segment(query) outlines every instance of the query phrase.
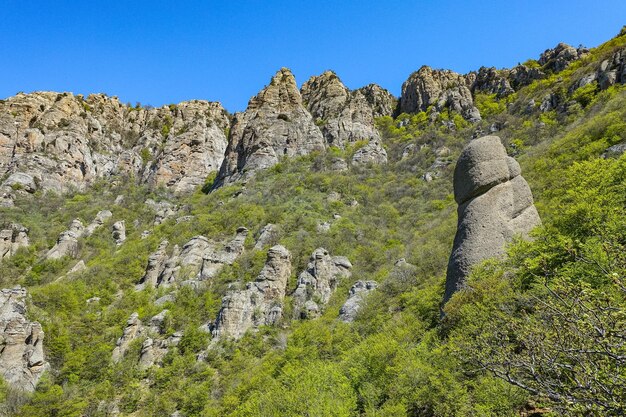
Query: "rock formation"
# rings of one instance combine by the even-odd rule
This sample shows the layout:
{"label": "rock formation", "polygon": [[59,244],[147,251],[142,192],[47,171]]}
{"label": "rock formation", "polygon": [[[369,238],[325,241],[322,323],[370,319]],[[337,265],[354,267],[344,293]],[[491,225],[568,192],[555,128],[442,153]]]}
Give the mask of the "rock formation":
{"label": "rock formation", "polygon": [[262,250],[264,246],[269,245],[275,238],[277,234],[277,226],[271,223],[266,224],[259,232],[257,238],[254,248],[256,250]]}
{"label": "rock formation", "polygon": [[10,384],[19,389],[27,391],[34,391],[38,381],[49,365],[45,360],[43,348],[44,333],[39,323],[29,321],[26,317],[26,300],[27,294],[25,288],[18,287],[11,289],[0,289],[0,376]]}
{"label": "rock formation", "polygon": [[[244,252],[244,244],[249,231],[245,228],[241,227],[237,229],[235,237],[226,243],[214,242],[203,236],[195,236],[186,243],[180,251],[176,245],[170,257],[167,253],[168,241],[162,241],[157,250],[149,258],[145,273],[139,282],[137,287],[139,291],[147,286],[149,287],[172,286],[176,281],[187,280],[183,282],[193,285],[200,281],[208,280],[216,276],[225,265],[230,265]],[[182,271],[184,272],[184,276],[180,277]]]}
{"label": "rock formation", "polygon": [[358,312],[361,308],[363,303],[370,292],[376,289],[378,285],[376,281],[358,281],[350,288],[348,298],[340,310],[339,315],[340,320],[347,322],[353,322],[357,316]]}
{"label": "rock formation", "polygon": [[456,290],[463,286],[472,266],[489,258],[500,256],[504,253],[506,243],[516,235],[527,236],[531,229],[541,223],[533,203],[533,199],[529,186],[522,176],[519,164],[508,155],[498,136],[486,136],[470,142],[461,153],[454,172],[454,189],[455,199],[458,204],[458,225],[453,248],[448,267],[444,302],[448,300]]}
{"label": "rock formation", "polygon": [[385,150],[382,146],[379,140],[371,140],[368,144],[357,150],[353,156],[352,161],[352,165],[365,165],[369,164],[378,165],[387,163],[387,154]]}
{"label": "rock formation", "polygon": [[340,279],[350,276],[352,265],[347,258],[337,256],[331,257],[326,249],[318,248],[312,254],[306,269],[300,273],[297,283],[297,287],[293,295],[294,305],[294,316],[297,318],[313,318],[319,315],[324,305],[327,304],[331,296],[334,292]]}
{"label": "rock formation", "polygon": [[29,246],[28,229],[17,223],[13,223],[7,228],[0,231],[0,261],[5,258],[8,258],[14,255],[20,248]]}
{"label": "rock formation", "polygon": [[86,97],[69,93],[37,92],[30,94],[21,93],[0,102],[0,177],[9,176],[9,183],[19,182],[27,190],[41,189],[63,192],[71,188],[83,189],[99,178],[108,178],[115,175],[126,175],[152,185],[164,185],[176,192],[186,192],[203,183],[207,176],[219,168],[227,142],[225,131],[229,124],[228,115],[220,104],[196,100],[154,109],[122,105],[117,98],[96,94]]}
{"label": "rock formation", "polygon": [[87,226],[83,232],[83,237],[87,237],[91,235],[99,228],[110,218],[112,217],[112,213],[108,210],[103,210],[98,212],[94,220]]}
{"label": "rock formation", "polygon": [[428,110],[431,105],[435,111],[440,112],[446,108],[461,114],[465,119],[473,122],[481,120],[481,116],[474,104],[471,90],[466,77],[449,70],[434,70],[427,66],[423,66],[409,77],[402,86],[402,94],[400,102],[400,112],[415,113]]}
{"label": "rock formation", "polygon": [[[375,115],[382,111],[386,111],[389,104],[380,96],[384,94],[370,86],[368,91],[376,109],[375,110],[361,90],[350,91],[333,71],[327,71],[319,76],[313,77],[304,84],[301,89],[302,97],[309,111],[314,118],[316,123],[320,128],[328,145],[337,146],[343,148],[346,144],[366,139],[380,141],[380,136],[374,122]],[[377,99],[382,102],[376,103]]]}
{"label": "rock formation", "polygon": [[79,250],[78,239],[83,235],[84,229],[82,222],[78,219],[74,219],[71,224],[69,230],[65,231],[60,234],[54,247],[48,251],[45,257],[50,260],[59,259],[68,256],[75,259],[78,255]]}
{"label": "rock formation", "polygon": [[564,43],[560,43],[554,48],[548,49],[542,53],[538,61],[539,64],[546,70],[554,72],[559,72],[563,70],[572,62],[579,59],[588,53],[590,51],[584,47],[575,48]]}
{"label": "rock formation", "polygon": [[121,221],[115,222],[112,227],[112,234],[113,238],[115,241],[116,245],[121,245],[126,239],[126,229],[125,222],[126,221],[122,220]]}
{"label": "rock formation", "polygon": [[244,178],[250,173],[273,166],[284,156],[298,156],[325,149],[325,142],[321,132],[315,124],[312,117],[304,106],[301,95],[297,87],[295,79],[290,70],[282,67],[272,79],[269,85],[249,101],[246,111],[235,115],[230,134],[230,138],[224,161],[215,184],[220,185]]}
{"label": "rock formation", "polygon": [[182,337],[182,333],[176,332],[166,338],[166,321],[168,310],[163,310],[149,320],[147,325],[144,325],[138,317],[138,313],[133,313],[128,320],[122,335],[118,340],[112,354],[112,361],[116,363],[122,360],[125,355],[128,351],[130,346],[135,340],[144,339],[142,344],[138,363],[144,369],[154,365],[160,365],[169,348],[178,344]]}
{"label": "rock formation", "polygon": [[231,292],[222,299],[222,307],[217,317],[213,331],[213,338],[230,337],[238,339],[251,329],[263,325],[275,325],[282,316],[282,305],[288,280],[291,274],[291,254],[284,246],[277,245],[269,249],[265,264],[255,281],[247,284],[245,289]]}

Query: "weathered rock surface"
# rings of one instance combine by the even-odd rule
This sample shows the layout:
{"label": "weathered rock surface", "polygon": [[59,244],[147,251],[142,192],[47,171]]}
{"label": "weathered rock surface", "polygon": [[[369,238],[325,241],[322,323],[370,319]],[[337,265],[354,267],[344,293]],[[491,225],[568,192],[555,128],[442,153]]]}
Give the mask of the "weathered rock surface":
{"label": "weathered rock surface", "polygon": [[358,281],[350,288],[348,298],[340,310],[339,315],[340,320],[346,322],[350,322],[354,321],[365,300],[371,291],[375,290],[378,285],[376,281]]}
{"label": "weathered rock surface", "polygon": [[270,244],[276,238],[277,232],[277,226],[271,223],[266,224],[259,232],[257,238],[254,248],[256,250],[260,250],[264,247]]}
{"label": "weathered rock surface", "polygon": [[399,101],[392,93],[376,84],[369,84],[369,85],[362,87],[357,90],[365,97],[371,108],[375,118],[383,116],[393,116],[398,108]]}
{"label": "weathered rock surface", "polygon": [[83,189],[98,179],[120,174],[135,178],[140,182],[155,185],[164,185],[176,192],[186,192],[203,183],[207,176],[219,168],[227,142],[225,131],[229,124],[228,115],[220,104],[196,100],[159,108],[135,108],[121,104],[117,98],[96,94],[86,97],[69,93],[38,92],[30,94],[21,93],[0,102],[0,176],[9,175],[13,184],[17,180],[28,190],[40,189],[64,192],[72,188]]}
{"label": "weathered rock surface", "polygon": [[375,107],[371,104],[361,90],[350,91],[333,71],[327,71],[322,74],[311,78],[301,88],[302,97],[309,111],[314,118],[316,123],[320,128],[328,145],[343,147],[347,144],[361,140],[370,139],[381,140],[380,135],[375,126],[374,117],[381,111],[385,111],[389,104],[385,102],[384,93],[371,87],[364,92],[369,93]]}
{"label": "weathered rock surface", "polygon": [[250,173],[273,166],[284,156],[293,156],[304,155],[314,151],[321,151],[325,149],[325,143],[322,133],[315,124],[311,115],[304,106],[300,92],[297,87],[295,79],[290,70],[282,67],[272,79],[269,85],[249,101],[246,111],[235,115],[230,134],[230,138],[224,161],[215,184],[220,185],[244,178]]}
{"label": "weathered rock surface", "polygon": [[0,375],[6,381],[17,388],[27,391],[34,391],[38,381],[49,365],[45,360],[43,348],[44,333],[39,323],[29,321],[26,317],[26,301],[27,293],[24,288],[18,287],[11,289],[0,289]]}
{"label": "weathered rock surface", "polygon": [[480,113],[474,105],[472,93],[468,81],[464,76],[449,70],[435,70],[425,65],[414,73],[402,85],[402,95],[400,101],[400,112],[413,113],[425,111],[432,105],[437,113],[447,108],[461,114],[465,119],[473,122],[482,120]]}
{"label": "weathered rock surface", "polygon": [[563,70],[572,62],[579,59],[588,53],[588,49],[583,47],[575,48],[564,43],[560,43],[554,48],[548,49],[542,53],[538,61],[540,65],[542,65],[544,69],[555,72],[559,72]]}
{"label": "weathered rock surface", "polygon": [[99,228],[110,218],[112,217],[112,213],[108,210],[103,210],[98,212],[94,220],[87,226],[83,232],[83,236],[87,237],[91,235]]}
{"label": "weathered rock surface", "polygon": [[498,70],[493,67],[482,67],[475,73],[471,73],[466,76],[470,84],[470,88],[473,94],[478,93],[495,94],[499,98],[505,97],[511,94],[515,91],[512,87],[510,82],[508,79],[509,71],[505,70]]}
{"label": "weathered rock surface", "polygon": [[448,267],[444,302],[448,300],[454,292],[463,286],[472,266],[484,260],[502,255],[506,244],[516,235],[527,236],[531,229],[540,224],[540,218],[534,206],[531,190],[522,176],[519,164],[508,155],[498,136],[486,136],[470,142],[462,152],[456,166],[454,176],[454,189],[455,199],[458,204],[458,225],[453,248]]}
{"label": "weathered rock surface", "polygon": [[599,64],[595,77],[596,78],[601,89],[606,89],[617,83],[626,83],[626,49],[622,49],[617,51],[610,57]]}
{"label": "weathered rock surface", "polygon": [[352,165],[358,166],[359,165],[365,165],[370,164],[379,165],[387,163],[387,154],[385,150],[381,144],[379,140],[371,140],[368,144],[357,150],[353,156],[352,161]]}
{"label": "weathered rock surface", "polygon": [[166,321],[168,310],[163,310],[148,321],[147,325],[144,325],[138,317],[138,313],[133,313],[128,320],[122,335],[118,340],[112,354],[112,361],[116,363],[122,360],[133,342],[139,339],[143,339],[138,364],[144,369],[154,365],[160,365],[169,348],[178,344],[182,337],[182,333],[178,332],[166,337]]}
{"label": "weathered rock surface", "polygon": [[337,256],[331,257],[327,250],[322,248],[317,248],[312,254],[306,269],[300,273],[297,283],[297,287],[293,295],[294,307],[294,317],[303,319],[317,317],[336,289],[339,280],[350,276],[352,265],[347,258]]}
{"label": "weathered rock surface", "polygon": [[[186,280],[195,282],[208,280],[216,276],[219,271],[226,265],[230,265],[244,252],[244,244],[249,231],[245,227],[239,227],[234,238],[224,243],[212,241],[203,236],[195,236],[186,243],[180,251],[176,245],[169,257],[167,252],[168,242],[163,240],[157,250],[149,258],[145,273],[139,282],[137,287],[138,291],[146,287],[170,286],[179,281]],[[185,276],[180,276],[183,271]]]}
{"label": "weathered rock surface", "polygon": [[116,245],[121,245],[126,239],[126,227],[125,222],[126,221],[122,220],[121,221],[115,222],[112,227],[112,234],[113,238],[115,241]]}
{"label": "weathered rock surface", "polygon": [[237,339],[241,337],[249,330],[262,325],[275,325],[282,316],[282,305],[286,290],[287,282],[291,274],[291,254],[284,246],[277,245],[269,249],[265,264],[255,281],[247,284],[245,289],[231,292],[222,299],[222,307],[217,317],[213,331],[213,338],[230,337]]}
{"label": "weathered rock surface", "polygon": [[84,229],[82,222],[78,219],[74,219],[71,224],[69,230],[65,231],[60,234],[54,247],[49,250],[46,255],[46,259],[59,259],[68,256],[75,259],[78,255],[79,250],[78,239],[83,235]]}
{"label": "weathered rock surface", "polygon": [[21,225],[16,223],[14,223],[9,225],[9,227],[0,231],[0,261],[5,258],[8,258],[14,255],[20,248],[29,246],[28,229]]}

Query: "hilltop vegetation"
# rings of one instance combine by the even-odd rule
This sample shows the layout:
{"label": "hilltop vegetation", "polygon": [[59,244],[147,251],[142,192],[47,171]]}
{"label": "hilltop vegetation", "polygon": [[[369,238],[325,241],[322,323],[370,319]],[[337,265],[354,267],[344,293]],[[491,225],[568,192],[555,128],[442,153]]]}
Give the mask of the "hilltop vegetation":
{"label": "hilltop vegetation", "polygon": [[[30,246],[0,264],[0,286],[24,285],[31,295],[29,315],[43,325],[47,358],[51,367],[31,396],[0,384],[5,415],[27,416],[171,416],[177,411],[184,416],[475,416],[570,415],[617,416],[626,413],[624,330],[626,326],[626,157],[604,154],[610,146],[626,142],[626,87],[620,83],[602,89],[597,80],[575,89],[580,80],[616,51],[626,47],[625,33],[559,71],[504,97],[479,93],[474,100],[483,120],[472,123],[453,111],[425,111],[378,117],[376,123],[390,161],[384,165],[351,166],[343,172],[329,169],[338,156],[349,161],[365,142],[287,159],[247,180],[206,193],[200,189],[188,196],[174,196],[165,188],[149,188],[131,181],[101,181],[84,191],[18,197],[13,208],[0,208],[3,223],[17,222],[29,228]],[[493,129],[520,164],[534,196],[543,224],[531,242],[517,241],[508,249],[509,258],[483,264],[471,278],[467,289],[456,294],[440,313],[446,268],[457,221],[451,178],[455,159],[470,138]],[[279,226],[271,244],[279,243],[291,251],[293,269],[281,322],[246,334],[240,341],[212,340],[205,324],[215,321],[226,291],[254,280],[262,268],[269,245],[258,251],[253,237],[269,222]],[[163,238],[181,247],[195,235],[226,240],[242,225],[250,230],[243,255],[222,269],[206,287],[178,287],[175,301],[154,303],[173,288],[134,289]],[[319,319],[293,319],[290,296],[313,251],[319,247],[351,260],[352,276],[339,284]],[[129,316],[136,311],[142,321],[149,319],[167,308],[164,338],[182,331],[180,343],[168,351],[161,366],[139,367],[143,339],[134,341],[118,364],[110,358]],[[43,256],[75,217],[89,223],[104,208],[126,222],[128,240],[118,247],[110,236],[110,224],[80,241],[80,258],[86,262],[86,270],[68,275],[76,259],[44,260]],[[379,282],[352,324],[336,319],[352,284],[360,279]],[[168,219],[153,227],[154,213],[145,203],[146,199],[174,201],[192,221]],[[549,109],[538,109],[547,95],[556,104]],[[400,258],[406,258],[407,267],[395,266]],[[211,189],[212,175],[203,190]],[[153,231],[142,240],[143,230]]]}

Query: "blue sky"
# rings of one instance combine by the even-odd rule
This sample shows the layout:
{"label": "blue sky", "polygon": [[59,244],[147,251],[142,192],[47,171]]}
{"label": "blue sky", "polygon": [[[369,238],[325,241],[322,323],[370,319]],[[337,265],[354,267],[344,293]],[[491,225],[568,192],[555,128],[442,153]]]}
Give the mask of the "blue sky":
{"label": "blue sky", "polygon": [[82,93],[102,92],[120,97],[122,101],[157,106],[195,98],[222,102],[229,111],[244,110],[249,98],[257,93],[281,66],[292,68],[299,84],[327,69],[333,69],[351,89],[375,82],[398,95],[403,81],[423,64],[465,72],[484,66],[509,67],[534,57],[561,41],[576,45],[594,46],[616,35],[626,22],[626,0],[602,0],[598,2],[554,0],[498,1],[450,0],[434,1],[300,1],[266,0],[234,1],[87,1],[1,0],[0,5],[0,97],[4,98],[21,91],[49,90]]}

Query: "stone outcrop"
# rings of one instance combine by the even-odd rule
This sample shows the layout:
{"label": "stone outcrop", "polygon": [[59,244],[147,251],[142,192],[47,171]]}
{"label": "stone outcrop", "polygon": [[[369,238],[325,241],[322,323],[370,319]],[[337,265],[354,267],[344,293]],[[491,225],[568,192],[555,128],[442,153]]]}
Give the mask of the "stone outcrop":
{"label": "stone outcrop", "polygon": [[259,231],[254,248],[256,250],[262,250],[266,246],[270,244],[276,238],[277,232],[278,227],[270,222]]}
{"label": "stone outcrop", "polygon": [[474,105],[472,93],[466,77],[449,70],[435,70],[427,66],[423,66],[418,71],[413,73],[402,85],[402,95],[400,101],[400,112],[415,113],[428,110],[432,106],[437,113],[447,108],[460,114],[467,120],[474,122],[482,120],[480,113]]}
{"label": "stone outcrop", "polygon": [[181,250],[176,246],[169,257],[167,252],[168,242],[163,240],[157,250],[149,258],[145,273],[137,285],[138,290],[148,287],[170,286],[177,282],[181,282],[195,285],[199,282],[209,280],[216,276],[225,265],[231,265],[244,252],[244,244],[249,230],[241,226],[237,230],[234,238],[224,243],[212,241],[203,236],[195,236],[186,243]]}
{"label": "stone outcrop", "polygon": [[297,287],[293,295],[294,307],[294,317],[303,319],[317,317],[336,289],[339,280],[350,276],[352,265],[347,258],[338,256],[331,257],[326,249],[318,248],[312,254],[306,269],[300,273],[297,283]]}
{"label": "stone outcrop", "polygon": [[531,229],[540,224],[540,219],[534,206],[531,190],[522,175],[519,164],[511,157],[507,156],[506,150],[497,136],[486,136],[470,142],[461,153],[454,172],[454,189],[455,199],[458,204],[458,225],[453,247],[448,266],[444,302],[448,300],[456,290],[462,287],[473,266],[487,259],[500,256],[504,253],[505,245],[516,235],[527,236]]}
{"label": "stone outcrop", "polygon": [[160,365],[169,348],[178,344],[182,337],[182,333],[176,332],[169,336],[166,336],[166,321],[168,310],[163,310],[148,321],[146,326],[139,319],[138,313],[133,313],[128,320],[122,335],[118,340],[112,354],[112,361],[116,363],[120,362],[128,351],[132,343],[136,340],[143,339],[138,362],[140,366],[144,369],[154,365]]}
{"label": "stone outcrop", "polygon": [[[374,123],[374,117],[381,112],[388,110],[389,104],[386,100],[383,92],[370,86],[362,90],[350,91],[333,71],[327,71],[322,74],[311,78],[301,88],[302,97],[317,126],[319,126],[328,145],[341,147],[359,140],[381,140],[380,135]],[[368,93],[372,104],[366,97],[363,92]]]}
{"label": "stone outcrop", "polygon": [[295,79],[290,70],[282,67],[272,79],[269,85],[249,101],[246,111],[235,115],[231,129],[229,142],[221,169],[216,182],[216,186],[246,178],[248,174],[270,167],[278,163],[281,157],[304,155],[314,151],[321,151],[325,149],[325,143],[322,133],[315,124],[311,115],[304,106],[300,92],[297,87]]}
{"label": "stone outcrop", "polygon": [[340,310],[339,315],[340,320],[348,323],[354,321],[358,313],[367,297],[372,291],[376,289],[378,285],[376,281],[358,281],[350,288],[348,298]]}
{"label": "stone outcrop", "polygon": [[495,94],[499,98],[505,97],[511,94],[515,91],[512,86],[508,78],[509,72],[508,70],[498,70],[493,67],[482,67],[475,73],[471,73],[466,76],[466,78],[469,82],[472,93],[477,94],[475,93]]}
{"label": "stone outcrop", "polygon": [[369,85],[362,87],[357,90],[364,96],[372,110],[372,113],[375,118],[385,116],[394,116],[398,106],[398,99],[387,90],[375,84],[369,84]]}
{"label": "stone outcrop", "polygon": [[[599,65],[596,73],[591,75],[595,81],[596,79],[599,85],[602,90],[606,89],[617,83],[626,83],[626,49],[622,49],[615,52],[609,57],[601,62]],[[589,76],[586,82],[590,82]]]}
{"label": "stone outcrop", "polygon": [[30,94],[21,93],[0,102],[0,177],[8,176],[10,185],[18,181],[21,187],[31,192],[35,189],[52,190],[63,192],[73,188],[81,190],[98,179],[121,175],[135,178],[138,182],[168,187],[175,192],[187,192],[202,184],[209,174],[219,169],[227,143],[225,131],[229,124],[229,116],[220,104],[196,100],[158,108],[133,107],[121,104],[117,98],[94,93],[86,98],[69,93],[37,92]]}
{"label": "stone outcrop", "polygon": [[0,231],[0,261],[5,258],[8,258],[14,255],[20,248],[29,246],[28,229],[21,225],[22,224],[13,223],[6,228]]}
{"label": "stone outcrop", "polygon": [[74,219],[71,224],[69,229],[60,234],[54,247],[48,251],[45,257],[50,260],[59,259],[68,256],[75,259],[78,255],[79,249],[78,239],[84,234],[84,227],[82,223],[79,219]]}
{"label": "stone outcrop", "polygon": [[284,246],[277,245],[269,249],[265,264],[255,281],[247,284],[245,289],[231,292],[223,298],[221,310],[218,315],[212,332],[214,338],[228,337],[239,339],[249,330],[262,325],[274,325],[279,321],[282,315],[282,305],[286,290],[287,282],[291,274],[291,254]]}
{"label": "stone outcrop", "polygon": [[121,221],[115,222],[112,227],[112,236],[115,241],[116,245],[121,245],[126,239],[126,229],[125,222],[126,221],[122,220]]}
{"label": "stone outcrop", "polygon": [[26,317],[26,301],[27,293],[24,288],[18,287],[11,289],[0,289],[0,376],[10,384],[19,389],[27,391],[34,391],[38,381],[49,365],[45,360],[43,348],[44,333],[39,323],[29,321]]}
{"label": "stone outcrop", "polygon": [[575,48],[564,43],[560,43],[554,48],[548,49],[542,53],[538,61],[539,64],[546,70],[554,72],[559,72],[565,69],[570,63],[579,59],[586,55],[589,51],[588,49],[583,47]]}
{"label": "stone outcrop", "polygon": [[376,165],[386,164],[388,159],[386,151],[381,144],[379,140],[372,140],[361,148],[357,150],[353,156],[351,164],[356,166],[365,165],[371,164]]}
{"label": "stone outcrop", "polygon": [[91,235],[99,228],[109,219],[112,217],[112,213],[108,210],[103,210],[98,212],[94,220],[87,226],[83,232],[83,237],[87,237]]}

